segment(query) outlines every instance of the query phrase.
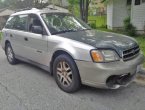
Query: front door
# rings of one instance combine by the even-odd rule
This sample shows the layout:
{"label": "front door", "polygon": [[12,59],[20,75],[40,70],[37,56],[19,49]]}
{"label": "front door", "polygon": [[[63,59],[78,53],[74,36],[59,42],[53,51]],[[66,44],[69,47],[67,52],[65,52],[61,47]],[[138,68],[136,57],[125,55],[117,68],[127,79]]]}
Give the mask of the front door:
{"label": "front door", "polygon": [[[45,30],[38,16],[34,14],[30,14],[32,15],[29,15],[28,31],[30,31],[27,34],[27,38],[25,39],[26,45],[25,49],[26,47],[27,49],[27,56],[26,54],[27,59],[31,60],[39,64],[44,65],[49,65],[48,58],[47,40],[48,36],[45,31]],[[33,30],[34,27],[42,27],[43,31],[43,33],[42,34],[34,31]]]}

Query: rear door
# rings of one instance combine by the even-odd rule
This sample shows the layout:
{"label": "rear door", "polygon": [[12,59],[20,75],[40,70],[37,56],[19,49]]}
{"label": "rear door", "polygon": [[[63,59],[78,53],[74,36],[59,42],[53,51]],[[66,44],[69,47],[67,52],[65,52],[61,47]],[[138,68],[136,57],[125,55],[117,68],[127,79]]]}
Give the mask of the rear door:
{"label": "rear door", "polygon": [[5,34],[8,38],[9,36],[10,42],[14,51],[15,55],[23,57],[25,57],[27,51],[26,50],[24,47],[25,47],[25,37],[26,37],[28,32],[27,31],[27,27],[28,15],[19,15],[11,17],[10,18],[7,23],[5,28],[6,28]]}

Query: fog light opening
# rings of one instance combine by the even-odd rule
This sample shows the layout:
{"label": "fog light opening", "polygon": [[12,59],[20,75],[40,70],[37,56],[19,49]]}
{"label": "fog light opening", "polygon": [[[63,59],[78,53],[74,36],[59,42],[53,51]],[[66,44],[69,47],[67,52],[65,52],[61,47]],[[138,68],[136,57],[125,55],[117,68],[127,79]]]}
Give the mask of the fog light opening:
{"label": "fog light opening", "polygon": [[107,79],[106,83],[109,88],[115,88],[115,89],[120,87],[121,86],[125,85],[130,82],[132,77],[131,77],[130,73],[126,73],[128,74],[116,75],[111,76]]}

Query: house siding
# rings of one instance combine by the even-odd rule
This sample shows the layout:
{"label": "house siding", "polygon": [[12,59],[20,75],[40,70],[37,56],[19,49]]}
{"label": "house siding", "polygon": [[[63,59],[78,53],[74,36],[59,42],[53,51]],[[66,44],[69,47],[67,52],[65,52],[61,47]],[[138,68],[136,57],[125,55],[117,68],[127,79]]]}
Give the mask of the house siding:
{"label": "house siding", "polygon": [[127,1],[125,0],[114,0],[114,4],[113,8],[114,12],[113,13],[113,27],[114,27],[118,28],[123,27],[124,23],[123,24],[124,19],[128,17],[130,14],[130,12],[127,8]]}
{"label": "house siding", "polygon": [[126,17],[130,15],[130,13],[127,8],[127,1],[125,0],[114,0],[108,4],[107,7],[107,25],[109,29],[119,28],[123,27],[123,22]]}
{"label": "house siding", "polygon": [[108,29],[112,29],[113,25],[113,3],[109,3],[107,6],[107,25]]}
{"label": "house siding", "polygon": [[131,19],[132,24],[138,29],[136,30],[143,31],[145,27],[145,3],[141,3],[141,5],[134,5],[134,2],[136,1],[133,0],[132,6]]}

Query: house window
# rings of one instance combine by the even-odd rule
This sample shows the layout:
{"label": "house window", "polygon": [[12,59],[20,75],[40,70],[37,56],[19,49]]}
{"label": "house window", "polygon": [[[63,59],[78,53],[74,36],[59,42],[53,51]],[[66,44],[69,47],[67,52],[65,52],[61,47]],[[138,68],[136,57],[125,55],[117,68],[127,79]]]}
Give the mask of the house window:
{"label": "house window", "polygon": [[135,5],[140,5],[141,4],[141,0],[135,0]]}
{"label": "house window", "polygon": [[145,0],[142,0],[142,3],[145,3]]}
{"label": "house window", "polygon": [[133,0],[127,0],[127,5],[131,5],[132,1]]}

